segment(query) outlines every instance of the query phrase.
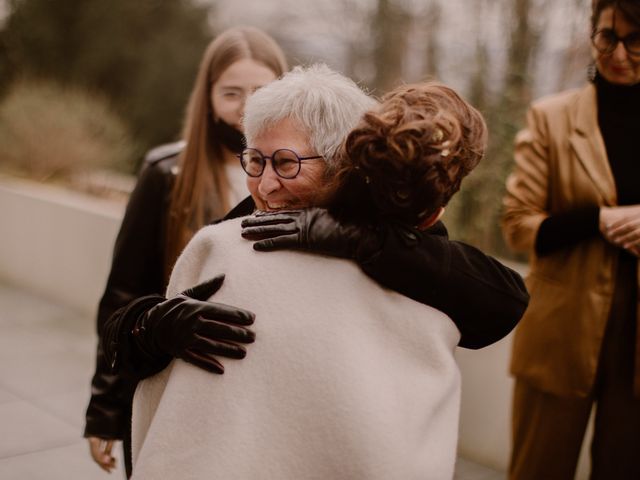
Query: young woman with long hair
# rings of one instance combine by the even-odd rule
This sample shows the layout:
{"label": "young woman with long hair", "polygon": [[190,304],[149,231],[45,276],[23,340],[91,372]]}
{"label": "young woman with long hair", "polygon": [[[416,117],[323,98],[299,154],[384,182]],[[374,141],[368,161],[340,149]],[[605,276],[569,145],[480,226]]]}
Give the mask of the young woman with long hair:
{"label": "young woman with long hair", "polygon": [[[226,30],[211,42],[203,55],[187,107],[181,141],[155,148],[147,154],[136,186],[131,196],[115,245],[110,275],[98,309],[97,328],[99,338],[106,320],[117,310],[137,298],[147,295],[164,293],[173,264],[188,241],[199,228],[223,216],[233,206],[248,195],[245,184],[245,176],[235,155],[245,146],[241,123],[246,98],[255,90],[277,78],[288,69],[283,51],[271,37],[257,28],[239,27]],[[129,448],[131,404],[136,381],[114,372],[98,345],[96,368],[92,381],[92,393],[86,416],[85,435],[88,439],[92,457],[101,468],[109,472],[116,466],[112,452],[114,440],[124,440],[126,471],[130,474]]]}

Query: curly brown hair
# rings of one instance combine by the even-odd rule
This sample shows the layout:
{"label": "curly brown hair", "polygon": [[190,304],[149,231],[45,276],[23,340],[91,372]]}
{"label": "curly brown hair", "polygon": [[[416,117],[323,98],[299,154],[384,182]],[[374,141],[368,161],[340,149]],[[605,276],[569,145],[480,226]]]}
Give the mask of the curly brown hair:
{"label": "curly brown hair", "polygon": [[341,185],[335,202],[354,202],[356,195],[360,196],[357,207],[352,204],[350,214],[389,217],[416,225],[422,220],[446,205],[455,192],[459,190],[462,179],[478,164],[484,154],[487,138],[487,127],[481,114],[461,98],[453,89],[435,82],[404,85],[385,95],[376,109],[365,114],[358,126],[350,133],[343,146],[342,169],[338,177]]}

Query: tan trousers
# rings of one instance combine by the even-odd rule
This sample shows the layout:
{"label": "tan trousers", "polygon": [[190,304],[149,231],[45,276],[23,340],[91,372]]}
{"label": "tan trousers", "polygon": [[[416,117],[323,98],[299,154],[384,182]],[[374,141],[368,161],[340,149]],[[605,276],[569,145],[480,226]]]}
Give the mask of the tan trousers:
{"label": "tan trousers", "polygon": [[591,480],[640,480],[640,399],[633,396],[633,379],[635,355],[637,284],[635,275],[636,261],[621,257],[619,265],[615,291],[598,367],[598,372],[593,394],[586,398],[564,398],[540,391],[520,379],[516,378],[513,402],[513,445],[509,475],[510,480],[570,480],[574,478],[581,446],[592,406],[596,408],[594,435],[591,447]]}

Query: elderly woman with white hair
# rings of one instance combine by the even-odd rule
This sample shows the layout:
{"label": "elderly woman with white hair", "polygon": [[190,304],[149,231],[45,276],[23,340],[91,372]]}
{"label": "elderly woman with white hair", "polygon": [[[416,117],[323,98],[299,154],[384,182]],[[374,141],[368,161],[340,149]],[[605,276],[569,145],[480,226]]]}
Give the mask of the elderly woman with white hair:
{"label": "elderly woman with white hair", "polygon": [[[255,252],[250,243],[238,239],[242,221],[239,217],[201,230],[185,249],[174,269],[166,296],[171,297],[224,271],[227,275],[223,287],[218,276],[216,299],[231,305],[244,304],[260,318],[254,328],[259,339],[245,360],[226,362],[226,375],[217,377],[178,359],[165,370],[139,384],[134,403],[133,430],[134,478],[210,478],[233,479],[341,478],[368,479],[452,478],[455,458],[461,380],[452,353],[461,335],[449,317],[437,310],[377,285],[351,261],[286,251],[265,255]],[[351,81],[322,66],[295,70],[253,95],[246,105],[245,128],[249,147],[242,152],[241,160],[255,206],[264,211],[314,206],[327,207],[339,218],[354,219],[361,213],[370,221],[379,213],[396,217],[403,226],[420,230],[433,224],[462,179],[482,158],[487,131],[481,115],[446,87],[424,85],[392,91],[379,108]],[[342,140],[368,110],[341,150]],[[387,142],[375,151],[368,147]]]}

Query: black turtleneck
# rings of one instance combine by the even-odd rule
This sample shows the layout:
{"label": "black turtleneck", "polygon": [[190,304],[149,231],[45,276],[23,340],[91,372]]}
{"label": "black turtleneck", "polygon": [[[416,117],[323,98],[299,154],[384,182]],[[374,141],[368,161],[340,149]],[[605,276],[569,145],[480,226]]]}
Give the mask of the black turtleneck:
{"label": "black turtleneck", "polygon": [[[640,204],[640,154],[638,150],[638,138],[640,134],[640,84],[629,86],[614,85],[603,79],[599,74],[594,81],[596,87],[597,99],[598,122],[603,138],[610,166],[614,177],[619,205]],[[593,206],[549,216],[541,224],[536,237],[535,250],[538,255],[544,255],[573,245],[599,234],[599,207]]]}
{"label": "black turtleneck", "polygon": [[604,141],[610,165],[615,180],[619,205],[627,205],[640,204],[640,153],[639,149],[640,125],[640,83],[633,86],[622,86],[610,84],[600,76],[596,76],[595,82],[598,94],[598,122]]}

